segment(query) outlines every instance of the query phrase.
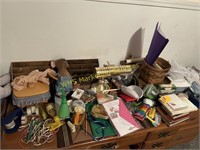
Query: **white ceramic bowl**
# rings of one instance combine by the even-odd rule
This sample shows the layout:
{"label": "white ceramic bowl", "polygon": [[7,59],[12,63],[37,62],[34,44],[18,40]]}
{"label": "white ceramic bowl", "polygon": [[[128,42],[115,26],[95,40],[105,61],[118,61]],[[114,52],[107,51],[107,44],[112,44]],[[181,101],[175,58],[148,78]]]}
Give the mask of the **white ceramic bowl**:
{"label": "white ceramic bowl", "polygon": [[121,89],[122,92],[127,95],[134,98],[139,99],[143,96],[143,91],[140,87],[135,85],[131,85],[131,86],[126,87],[128,86],[122,86]]}

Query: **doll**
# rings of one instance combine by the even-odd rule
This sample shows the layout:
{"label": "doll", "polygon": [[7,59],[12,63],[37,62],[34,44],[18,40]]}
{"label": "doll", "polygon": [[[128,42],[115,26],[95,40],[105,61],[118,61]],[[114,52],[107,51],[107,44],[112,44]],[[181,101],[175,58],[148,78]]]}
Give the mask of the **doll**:
{"label": "doll", "polygon": [[57,68],[57,79],[55,87],[56,91],[56,95],[60,97],[61,97],[62,93],[62,88],[64,88],[65,95],[66,95],[73,90],[72,85],[72,78],[70,74],[67,70],[68,65],[69,66],[67,61],[65,59],[61,58],[62,59],[52,60],[51,63],[51,67],[53,68]]}

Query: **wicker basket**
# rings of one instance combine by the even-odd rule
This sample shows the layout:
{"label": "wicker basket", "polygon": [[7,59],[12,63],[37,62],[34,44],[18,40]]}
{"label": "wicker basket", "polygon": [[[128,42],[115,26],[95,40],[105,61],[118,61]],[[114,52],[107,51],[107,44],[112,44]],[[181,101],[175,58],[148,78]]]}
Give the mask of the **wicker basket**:
{"label": "wicker basket", "polygon": [[171,67],[170,63],[162,58],[159,57],[156,61],[156,62],[162,69],[157,68],[153,67],[146,63],[145,59],[144,59],[140,68],[140,77],[144,82],[154,84],[162,83],[164,79],[169,71]]}

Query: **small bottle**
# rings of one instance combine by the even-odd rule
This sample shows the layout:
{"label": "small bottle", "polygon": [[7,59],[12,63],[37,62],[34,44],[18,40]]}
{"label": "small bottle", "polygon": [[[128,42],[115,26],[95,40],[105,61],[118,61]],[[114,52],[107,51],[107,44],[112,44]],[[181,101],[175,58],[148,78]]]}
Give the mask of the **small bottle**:
{"label": "small bottle", "polygon": [[53,103],[48,103],[46,106],[46,110],[49,116],[51,116],[53,119],[56,115],[56,111],[54,106]]}
{"label": "small bottle", "polygon": [[68,118],[70,118],[70,112],[66,97],[63,87],[62,89],[62,98],[61,103],[59,109],[58,116],[59,114],[60,119],[64,120]]}
{"label": "small bottle", "polygon": [[44,107],[43,103],[42,103],[40,104],[39,105],[39,111],[40,115],[44,121],[45,120],[47,119],[47,114]]}

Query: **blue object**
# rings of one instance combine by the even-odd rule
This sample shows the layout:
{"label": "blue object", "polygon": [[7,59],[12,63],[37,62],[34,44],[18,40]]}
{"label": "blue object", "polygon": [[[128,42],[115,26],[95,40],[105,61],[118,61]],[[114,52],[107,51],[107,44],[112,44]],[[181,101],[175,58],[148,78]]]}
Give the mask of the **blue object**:
{"label": "blue object", "polygon": [[62,94],[62,88],[64,88],[64,92],[66,96],[69,92],[73,90],[72,85],[72,77],[70,76],[62,76],[59,74],[58,73],[59,80],[56,81],[55,90],[56,88],[56,95],[61,96]]}
{"label": "blue object", "polygon": [[1,120],[1,125],[5,126],[5,133],[13,133],[18,130],[18,129],[21,124],[21,116],[24,114],[22,109],[20,108],[18,108],[8,114],[6,117]]}
{"label": "blue object", "polygon": [[200,100],[192,94],[189,95],[189,99],[199,110],[200,107],[200,103],[199,105]]}

